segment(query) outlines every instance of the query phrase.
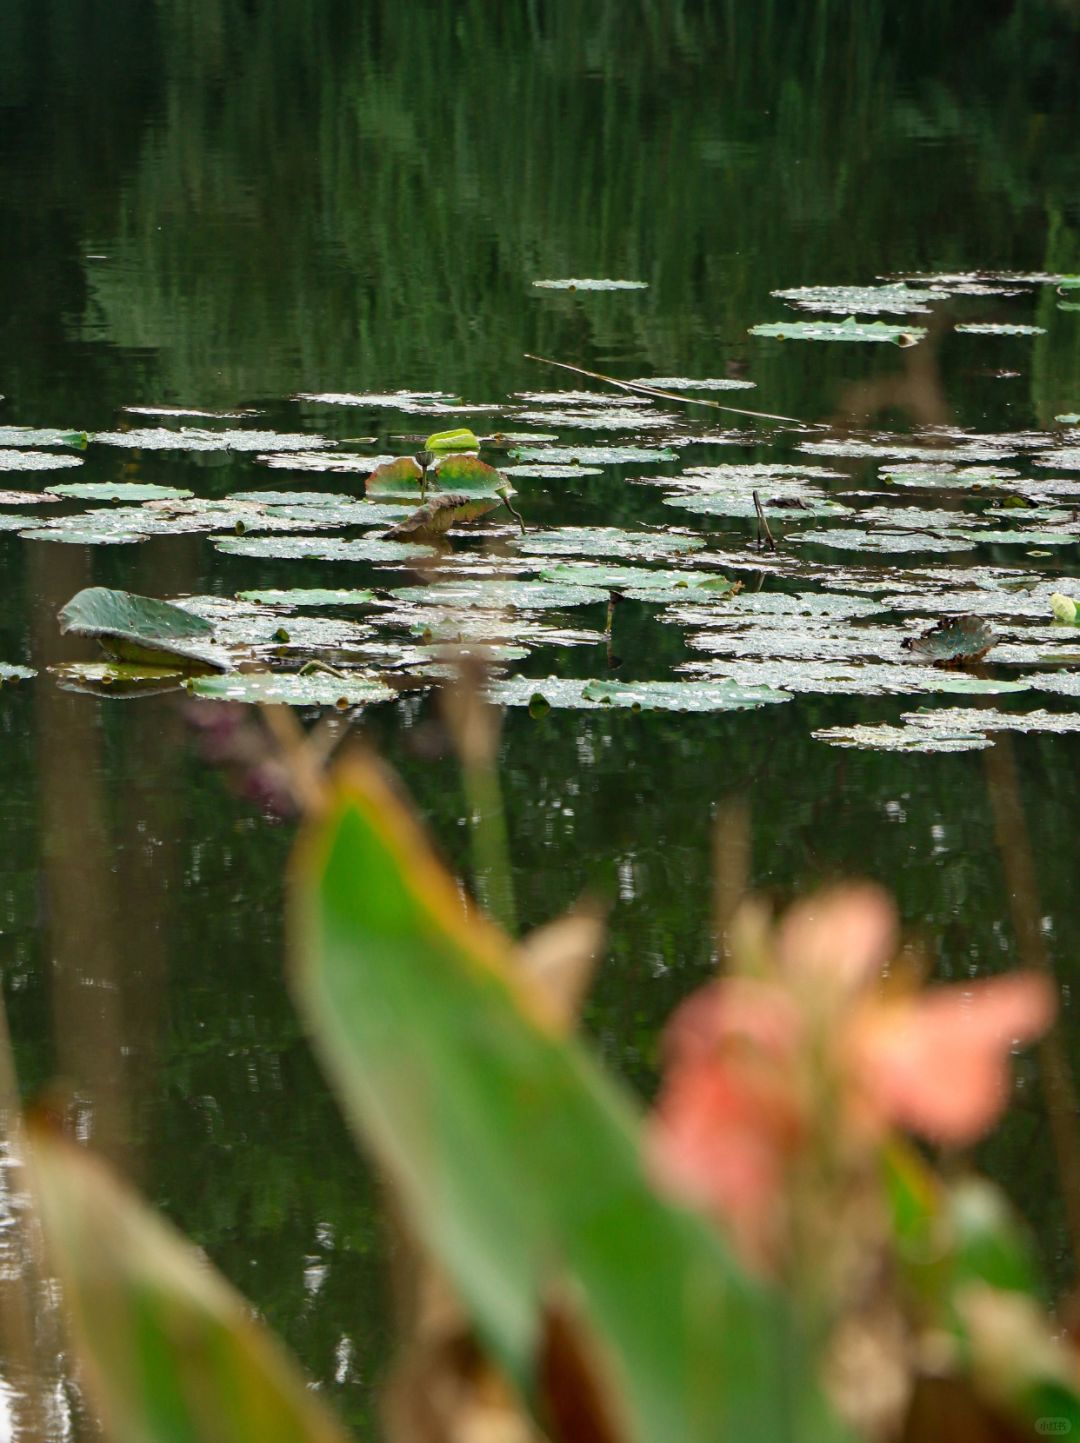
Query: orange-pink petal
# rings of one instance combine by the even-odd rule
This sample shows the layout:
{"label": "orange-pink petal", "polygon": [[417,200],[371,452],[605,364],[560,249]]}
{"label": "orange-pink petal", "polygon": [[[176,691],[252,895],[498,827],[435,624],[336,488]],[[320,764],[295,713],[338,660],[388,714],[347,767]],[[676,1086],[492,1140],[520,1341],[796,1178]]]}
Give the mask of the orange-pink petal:
{"label": "orange-pink petal", "polygon": [[776,949],[779,965],[792,978],[805,978],[849,992],[876,978],[893,955],[897,939],[897,913],[889,894],[875,884],[861,883],[836,887],[792,906],[777,927]]}

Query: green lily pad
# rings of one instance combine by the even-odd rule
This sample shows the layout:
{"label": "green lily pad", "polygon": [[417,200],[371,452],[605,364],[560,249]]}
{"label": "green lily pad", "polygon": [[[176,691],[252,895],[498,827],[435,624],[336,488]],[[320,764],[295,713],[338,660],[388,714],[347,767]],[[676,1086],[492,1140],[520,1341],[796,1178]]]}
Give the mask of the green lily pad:
{"label": "green lily pad", "polygon": [[530,409],[514,410],[513,419],[582,430],[617,431],[645,431],[671,428],[676,418],[670,413],[660,411],[647,404],[626,405],[614,400],[605,405],[592,405],[585,407],[555,407],[543,410]]}
{"label": "green lily pad", "polygon": [[[838,622],[878,613],[885,609],[881,601],[831,592],[810,592],[750,591],[744,590],[724,603],[724,616],[734,622],[740,617],[757,618],[776,618],[801,624],[807,620]],[[701,605],[692,600],[667,607],[659,618],[665,620],[670,619],[690,628],[716,625],[718,609]]]}
{"label": "green lily pad", "polygon": [[633,710],[664,710],[690,712],[714,712],[746,709],[792,700],[784,690],[765,686],[745,686],[727,682],[672,682],[650,681],[623,683],[595,680],[514,677],[494,684],[488,688],[489,699],[496,704],[536,707],[537,699],[548,706],[577,709],[626,708]]}
{"label": "green lily pad", "polygon": [[83,462],[83,457],[60,453],[37,451],[29,449],[0,449],[0,471],[17,471],[24,472],[58,470],[81,466]]}
{"label": "green lily pad", "polygon": [[417,542],[390,541],[377,537],[350,539],[320,536],[263,535],[259,536],[223,536],[212,539],[216,549],[226,554],[247,557],[324,561],[368,561],[376,563],[415,560],[420,556],[433,553],[434,548]]}
{"label": "green lily pad", "polygon": [[122,660],[167,665],[179,660],[189,669],[193,665],[220,671],[232,669],[232,660],[222,648],[214,645],[214,628],[210,623],[168,602],[103,587],[82,589],[59,612],[60,632],[96,638],[109,654]]}
{"label": "green lily pad", "polygon": [[357,674],[334,675],[327,672],[298,673],[254,672],[235,672],[227,677],[201,677],[189,679],[185,684],[190,693],[203,699],[258,704],[283,704],[293,706],[330,706],[339,708],[395,700],[398,693],[376,677]]}
{"label": "green lily pad", "polygon": [[96,695],[130,696],[154,694],[177,687],[188,673],[185,669],[144,664],[105,661],[90,663],[69,663],[53,666],[48,669],[62,689]]}
{"label": "green lily pad", "polygon": [[531,283],[536,288],[573,291],[613,291],[642,290],[648,288],[648,282],[635,280],[602,278],[572,278],[568,279],[553,279],[535,280]]}
{"label": "green lily pad", "polygon": [[610,527],[563,527],[546,531],[531,531],[516,544],[516,549],[526,554],[544,556],[612,556],[646,562],[665,559],[698,551],[706,545],[703,537],[655,531],[634,531]]}
{"label": "green lily pad", "polygon": [[646,377],[632,379],[630,384],[647,386],[662,390],[675,391],[687,391],[698,390],[709,391],[747,389],[756,388],[756,383],[747,379],[729,378]]}
{"label": "green lily pad", "polygon": [[84,450],[88,441],[87,433],[80,431],[68,431],[46,428],[28,428],[12,426],[0,426],[0,447],[18,449],[40,447],[67,447]]}
{"label": "green lily pad", "polygon": [[[579,463],[583,467],[669,461],[678,459],[678,452],[668,448],[653,448],[629,445],[595,446],[588,445],[578,446],[550,446],[523,447],[511,450],[510,455],[520,462],[537,462],[545,464],[570,464]],[[589,474],[583,470],[581,474]]]}
{"label": "green lily pad", "polygon": [[393,410],[410,414],[423,414],[427,415],[480,413],[502,410],[501,406],[463,404],[459,398],[444,392],[403,391],[387,393],[299,393],[295,399],[325,406],[344,406],[363,407],[373,410]]}
{"label": "green lily pad", "polygon": [[504,474],[509,477],[526,477],[540,479],[575,479],[582,476],[603,474],[599,467],[560,465],[550,465],[539,463],[525,463],[504,468]]}
{"label": "green lily pad", "polygon": [[997,462],[1012,457],[1019,448],[1012,437],[1004,436],[990,444],[985,438],[954,446],[946,445],[936,436],[921,443],[906,442],[894,437],[885,436],[872,441],[848,440],[804,441],[797,443],[797,449],[808,454],[841,458],[875,458],[933,465],[945,462]]}
{"label": "green lily pad", "polygon": [[188,499],[194,496],[190,490],[151,483],[104,482],[100,483],[63,483],[50,485],[45,489],[54,495],[89,500],[136,502],[163,499]]}
{"label": "green lily pad", "polygon": [[[329,447],[331,442],[317,435],[279,433],[270,431],[231,429],[217,431],[192,427],[171,428],[157,427],[153,428],[133,428],[127,431],[93,433],[89,439],[95,443],[123,448],[152,450],[265,452],[310,450]],[[0,430],[0,443],[4,436]]]}
{"label": "green lily pad", "polygon": [[777,686],[794,693],[859,696],[910,695],[945,693],[974,694],[1005,694],[1029,689],[1030,679],[1020,682],[965,676],[931,666],[920,666],[912,662],[876,662],[856,659],[820,660],[764,657],[758,660],[742,659],[711,660],[707,663],[685,663],[678,669],[709,680],[731,679],[742,685]]}
{"label": "green lily pad", "polygon": [[972,531],[958,530],[955,534],[973,543],[998,546],[1007,545],[1018,545],[1027,547],[1068,546],[1080,543],[1080,533],[1071,533],[1053,530],[1036,530],[1019,529],[1015,530],[994,530]]}
{"label": "green lily pad", "polygon": [[974,334],[1003,335],[1029,335],[1046,334],[1046,329],[1038,326],[989,323],[957,323],[954,328],[955,332]]}
{"label": "green lily pad", "polygon": [[31,679],[37,675],[36,670],[23,666],[14,664],[0,663],[0,685],[11,683],[16,683],[22,680]]}
{"label": "green lily pad", "polygon": [[802,310],[834,313],[846,316],[858,314],[880,314],[930,313],[927,302],[940,301],[947,298],[942,291],[909,287],[903,282],[871,286],[806,286],[773,291],[772,295],[785,300]]}
{"label": "green lily pad", "polygon": [[[777,524],[851,516],[853,510],[843,503],[820,497],[808,497],[800,493],[778,492],[770,495],[767,491],[760,491],[759,496],[768,521]],[[736,519],[754,519],[757,513],[752,494],[736,492],[709,492],[687,494],[680,492],[663,498],[664,505],[706,515],[719,515]]]}
{"label": "green lily pad", "polygon": [[1034,464],[1039,467],[1048,468],[1060,467],[1065,470],[1080,470],[1080,448],[1063,448],[1052,452],[1048,452],[1034,458]]}
{"label": "green lily pad", "polygon": [[882,322],[857,322],[852,316],[842,322],[787,322],[760,324],[749,328],[749,334],[783,340],[788,339],[859,342],[885,342],[901,345],[913,345],[926,336],[925,327],[895,325]]}
{"label": "green lily pad", "polygon": [[787,539],[790,543],[821,546],[833,549],[869,553],[954,552],[970,550],[974,539],[984,539],[974,532],[969,540],[937,534],[896,531],[868,531],[856,528],[839,527],[833,530],[792,533]]}
{"label": "green lily pad", "polygon": [[274,607],[301,608],[324,606],[364,606],[376,601],[376,592],[363,589],[294,588],[290,589],[256,590],[237,592],[237,599],[249,603]]}
{"label": "green lily pad", "polygon": [[583,561],[560,563],[541,569],[540,578],[543,582],[600,588],[605,591],[616,590],[634,596],[645,596],[650,599],[686,592],[707,592],[722,595],[730,595],[734,584],[727,577],[715,572],[701,571],[650,570],[643,567],[615,566]]}
{"label": "green lily pad", "polygon": [[257,409],[245,408],[230,410],[212,410],[164,405],[155,406],[125,405],[119,408],[126,414],[153,417],[224,420],[229,419],[244,419],[261,414]]}
{"label": "green lily pad", "polygon": [[330,528],[339,523],[328,509],[290,512],[282,508],[264,508],[254,503],[238,503],[201,498],[181,499],[151,500],[140,505],[104,507],[76,515],[26,519],[26,524],[35,529],[21,533],[25,539],[93,545],[141,542],[155,536],[171,536],[183,533],[204,533],[230,528],[240,536],[250,532],[303,532]]}
{"label": "green lily pad", "polygon": [[392,593],[392,599],[398,602],[416,602],[428,605],[440,604],[449,607],[474,607],[494,611],[510,608],[526,611],[606,604],[606,592],[595,587],[540,580],[522,580],[493,577],[479,577],[441,581],[427,587],[399,588]]}

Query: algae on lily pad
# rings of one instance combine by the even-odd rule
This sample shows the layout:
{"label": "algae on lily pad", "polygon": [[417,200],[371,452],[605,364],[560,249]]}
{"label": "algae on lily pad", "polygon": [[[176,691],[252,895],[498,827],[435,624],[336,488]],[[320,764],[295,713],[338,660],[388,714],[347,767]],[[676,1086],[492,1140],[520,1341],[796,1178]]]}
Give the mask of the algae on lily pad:
{"label": "algae on lily pad", "polygon": [[179,661],[188,669],[196,667],[228,672],[234,664],[225,649],[215,645],[215,631],[210,623],[168,602],[131,593],[102,587],[91,587],[80,591],[59,611],[60,632],[96,638],[109,654],[121,660],[166,665]]}
{"label": "algae on lily pad", "polygon": [[184,685],[191,694],[203,699],[256,704],[281,704],[293,706],[327,706],[342,708],[395,700],[398,693],[377,677],[356,673],[335,673],[328,670],[299,673],[260,671],[235,672],[226,677],[201,677],[189,679]]}
{"label": "algae on lily pad", "polygon": [[855,342],[884,342],[904,346],[914,345],[926,336],[926,329],[918,326],[904,326],[880,322],[859,322],[849,316],[845,321],[785,322],[761,324],[749,328],[749,334],[783,340],[792,339]]}

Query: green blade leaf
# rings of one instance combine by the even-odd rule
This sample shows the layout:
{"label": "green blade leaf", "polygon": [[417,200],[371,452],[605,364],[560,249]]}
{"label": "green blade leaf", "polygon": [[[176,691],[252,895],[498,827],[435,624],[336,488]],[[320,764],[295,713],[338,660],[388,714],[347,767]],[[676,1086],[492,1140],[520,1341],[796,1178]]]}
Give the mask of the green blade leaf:
{"label": "green blade leaf", "polygon": [[97,1160],[61,1137],[34,1129],[32,1172],[49,1258],[59,1275],[86,1379],[116,1443],[346,1443],[346,1435],[325,1410],[273,1337],[252,1318],[250,1307],[207,1264],[205,1258],[116,1181]]}
{"label": "green blade leaf", "polygon": [[841,1433],[822,1405],[787,1306],[771,1289],[745,1276],[706,1223],[658,1197],[645,1174],[636,1111],[576,1041],[564,1039],[512,967],[510,945],[490,924],[465,914],[456,888],[374,767],[354,768],[299,848],[292,875],[292,941],[296,997],[348,1116],[393,1179],[415,1229],[449,1274],[484,1340],[526,1393],[534,1386],[545,1299],[568,1287],[586,1328],[604,1350],[633,1439],[721,1440],[829,1439]]}

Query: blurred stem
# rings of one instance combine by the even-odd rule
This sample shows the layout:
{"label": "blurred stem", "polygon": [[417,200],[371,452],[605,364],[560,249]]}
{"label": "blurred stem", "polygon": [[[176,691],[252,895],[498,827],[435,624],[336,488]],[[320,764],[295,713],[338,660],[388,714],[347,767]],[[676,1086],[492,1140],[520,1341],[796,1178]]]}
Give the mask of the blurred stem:
{"label": "blurred stem", "polygon": [[[1001,735],[983,754],[998,849],[1001,859],[1020,959],[1025,967],[1055,973],[1042,928],[1037,877],[1024,811],[1021,788],[1011,739]],[[1041,1079],[1064,1198],[1067,1230],[1074,1267],[1080,1259],[1080,1135],[1077,1130],[1077,1098],[1058,1021],[1036,1048]]]}

